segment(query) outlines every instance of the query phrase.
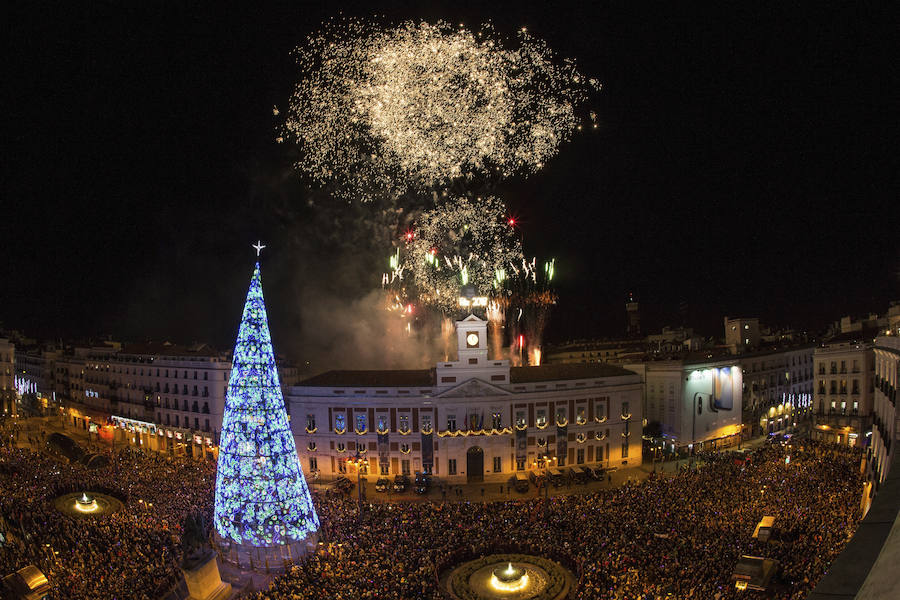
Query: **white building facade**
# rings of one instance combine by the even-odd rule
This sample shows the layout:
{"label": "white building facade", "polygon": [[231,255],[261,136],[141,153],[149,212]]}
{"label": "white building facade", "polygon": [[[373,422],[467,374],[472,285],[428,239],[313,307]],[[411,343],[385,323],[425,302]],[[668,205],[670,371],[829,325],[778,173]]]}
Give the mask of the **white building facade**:
{"label": "white building facade", "polygon": [[900,329],[895,329],[896,333],[888,336],[881,336],[876,339],[874,350],[875,366],[873,420],[871,450],[871,469],[877,483],[882,483],[886,478],[896,450],[896,443],[900,434],[900,414],[897,410],[897,390],[900,385],[900,335]]}
{"label": "white building facade", "polygon": [[871,428],[874,399],[874,354],[872,340],[865,341],[852,333],[839,336],[816,348],[814,353],[816,385],[813,408],[813,428],[811,435],[816,439],[851,446],[863,446],[867,444],[866,434]]}
{"label": "white building facade", "polygon": [[812,411],[814,380],[814,344],[798,346],[737,356],[736,361],[742,371],[742,402],[743,418],[751,436],[790,430],[799,419],[809,417]]}
{"label": "white building facade", "polygon": [[434,369],[393,371],[330,371],[290,388],[286,397],[301,463],[306,473],[326,480],[356,472],[349,459],[365,457],[369,461],[364,475],[370,478],[427,472],[451,483],[492,481],[505,482],[515,473],[554,467],[564,470],[578,466],[632,466],[641,464],[641,384],[639,376],[618,367],[601,364],[510,367],[509,361],[488,359],[487,322],[472,315],[456,323],[458,360],[439,363]]}
{"label": "white building facade", "polygon": [[667,451],[692,452],[735,445],[739,442],[741,432],[742,398],[742,371],[733,359],[717,361],[713,360],[698,362],[679,360],[650,361],[625,367],[640,375],[644,383],[645,420],[658,422],[661,427]]}

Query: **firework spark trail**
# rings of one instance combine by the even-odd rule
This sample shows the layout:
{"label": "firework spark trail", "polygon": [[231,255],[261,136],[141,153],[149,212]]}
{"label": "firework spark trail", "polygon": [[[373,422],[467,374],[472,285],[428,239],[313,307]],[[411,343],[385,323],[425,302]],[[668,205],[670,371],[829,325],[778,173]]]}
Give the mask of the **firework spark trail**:
{"label": "firework spark trail", "polygon": [[301,151],[296,168],[320,184],[334,184],[334,193],[345,198],[366,200],[443,186],[457,180],[477,176],[498,179],[533,173],[544,165],[581,125],[577,112],[599,83],[580,74],[571,60],[559,61],[545,43],[520,30],[514,47],[486,24],[477,33],[439,21],[435,24],[407,22],[393,28],[356,20],[332,21],[296,50],[300,73],[278,141],[293,140]]}
{"label": "firework spark trail", "polygon": [[[552,280],[555,274],[555,259],[545,262],[542,269],[537,268],[537,262],[534,257],[531,261],[522,260],[520,266],[513,268],[502,293],[508,297],[510,310],[515,311],[516,317],[508,325],[511,335],[510,357],[515,361],[518,354],[525,354],[532,365],[539,365],[541,361],[541,347],[543,335],[550,309],[558,300],[551,286]],[[527,353],[520,347],[522,339],[527,347]]]}
{"label": "firework spark trail", "polygon": [[449,314],[458,310],[459,291],[461,286],[472,286],[479,295],[487,296],[494,286],[498,272],[514,266],[522,260],[521,245],[512,227],[507,224],[505,206],[499,199],[488,197],[479,199],[460,198],[449,201],[437,209],[423,213],[415,225],[415,235],[407,239],[406,247],[399,263],[404,273],[410,276],[418,291],[418,299],[421,303],[435,307]]}

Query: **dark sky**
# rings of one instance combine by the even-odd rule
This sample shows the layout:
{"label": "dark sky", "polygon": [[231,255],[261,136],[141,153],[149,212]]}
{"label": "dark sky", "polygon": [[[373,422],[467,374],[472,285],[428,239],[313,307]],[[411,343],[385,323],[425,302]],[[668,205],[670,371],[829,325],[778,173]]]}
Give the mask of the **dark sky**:
{"label": "dark sky", "polygon": [[[565,146],[543,172],[499,190],[520,219],[527,254],[558,259],[559,302],[547,339],[620,335],[624,328],[623,300],[630,290],[638,296],[649,329],[677,321],[679,303],[687,303],[690,324],[720,334],[722,315],[757,315],[767,323],[815,328],[844,314],[885,311],[889,300],[900,297],[896,113],[897,70],[888,36],[894,20],[856,5],[780,2],[764,9],[756,3],[534,3],[453,1],[398,4],[344,3],[345,15],[385,14],[388,20],[444,18],[473,25],[490,19],[502,35],[524,26],[604,84],[595,104],[602,128]],[[295,2],[229,11],[180,2],[26,4],[7,14],[7,84],[0,230],[5,255],[0,267],[0,323],[39,337],[112,335],[118,338],[211,342],[225,349],[232,344],[254,259],[249,244],[259,237],[269,243],[263,274],[274,338],[299,354],[311,327],[329,331],[328,318],[313,323],[299,315],[325,286],[329,302],[351,301],[381,280],[364,256],[370,248],[348,253],[333,237],[353,238],[351,222],[318,215],[312,194],[290,170],[291,149],[275,143],[273,105],[285,106],[297,73],[289,52],[339,8]]]}

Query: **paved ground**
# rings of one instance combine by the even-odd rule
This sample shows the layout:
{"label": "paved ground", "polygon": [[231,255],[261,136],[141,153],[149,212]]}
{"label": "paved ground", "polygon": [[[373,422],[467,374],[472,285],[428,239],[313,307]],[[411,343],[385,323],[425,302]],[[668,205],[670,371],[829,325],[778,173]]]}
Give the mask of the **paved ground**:
{"label": "paved ground", "polygon": [[[434,485],[427,495],[418,495],[411,489],[406,493],[375,492],[374,480],[362,483],[364,502],[407,501],[413,502],[434,501],[499,501],[534,498],[545,495],[545,490],[530,486],[528,492],[520,493],[510,488],[509,484],[498,482],[449,485],[445,498],[439,485]],[[636,482],[642,481],[654,470],[661,473],[675,473],[679,467],[692,465],[694,459],[682,459],[655,463],[647,462],[638,467],[621,468],[611,472],[603,481],[591,481],[586,484],[571,484],[556,488],[551,486],[546,492],[550,497],[575,493],[588,493],[595,490],[619,487],[629,481]],[[111,446],[110,441],[102,439],[97,435],[63,422],[60,418],[34,417],[19,420],[20,426],[19,447],[38,448],[29,443],[28,436],[37,439],[54,432],[64,433],[83,445],[97,452],[108,451]],[[753,449],[765,442],[765,436],[744,441],[741,447]],[[309,487],[323,491],[330,485],[311,482]],[[355,484],[351,495],[358,498],[358,491]]]}
{"label": "paved ground", "polygon": [[[501,501],[542,497],[546,491],[531,485],[526,493],[518,493],[507,484],[499,482],[462,484],[450,485],[445,499],[439,486],[433,486],[427,495],[419,495],[411,490],[404,493],[384,492],[375,492],[374,481],[363,482],[363,494],[365,502],[389,502],[408,501],[413,502],[436,501]],[[621,468],[608,474],[606,479],[599,481],[591,481],[585,484],[571,484],[556,488],[551,486],[547,491],[551,497],[576,493],[587,493],[598,490],[619,487],[627,482],[638,482],[643,480],[654,471],[665,474],[673,474],[681,467],[690,467],[696,459],[682,459],[655,463],[647,462],[638,467]],[[765,436],[744,441],[741,447],[752,449],[764,444]],[[310,483],[312,489],[324,490],[330,487],[327,483]],[[355,484],[351,494],[353,498],[359,498]]]}

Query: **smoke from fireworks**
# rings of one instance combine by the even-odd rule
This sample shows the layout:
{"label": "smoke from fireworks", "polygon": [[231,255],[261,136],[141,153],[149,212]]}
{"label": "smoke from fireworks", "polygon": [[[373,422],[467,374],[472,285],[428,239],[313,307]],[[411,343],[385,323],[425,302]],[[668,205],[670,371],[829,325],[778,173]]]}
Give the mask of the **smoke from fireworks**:
{"label": "smoke from fireworks", "polygon": [[580,74],[571,60],[558,61],[545,43],[520,30],[514,47],[486,24],[477,33],[439,21],[435,24],[407,22],[395,27],[383,27],[361,21],[344,20],[331,23],[296,50],[300,73],[279,140],[290,139],[300,147],[296,168],[321,184],[334,184],[334,194],[364,200],[442,186],[455,180],[477,176],[499,179],[538,171],[579,126],[578,109],[600,84]]}

